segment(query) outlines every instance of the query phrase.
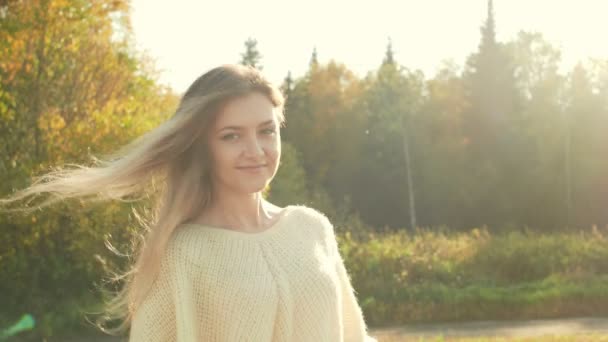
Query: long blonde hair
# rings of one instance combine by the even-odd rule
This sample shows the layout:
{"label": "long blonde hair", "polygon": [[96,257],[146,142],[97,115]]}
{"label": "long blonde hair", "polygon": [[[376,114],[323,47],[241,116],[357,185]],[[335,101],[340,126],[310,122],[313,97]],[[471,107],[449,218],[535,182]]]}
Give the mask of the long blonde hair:
{"label": "long blonde hair", "polygon": [[[251,67],[239,65],[223,65],[210,70],[196,79],[182,97],[174,115],[168,120],[102,160],[93,157],[96,165],[90,167],[77,165],[71,169],[56,169],[35,179],[31,186],[0,200],[2,206],[27,197],[48,193],[52,196],[40,204],[38,208],[69,198],[87,197],[91,200],[115,199],[122,200],[134,194],[146,193],[151,185],[159,185],[149,217],[137,217],[144,231],[134,237],[133,249],[135,260],[127,271],[113,278],[114,281],[125,280],[121,290],[107,302],[104,308],[105,314],[97,323],[98,327],[107,333],[118,334],[126,331],[137,309],[144,299],[159,272],[161,258],[171,235],[177,226],[196,217],[210,202],[212,187],[210,175],[211,166],[206,141],[208,128],[228,101],[252,92],[259,92],[267,96],[275,108],[280,124],[284,124],[283,104],[284,100],[282,93],[257,70]],[[101,323],[120,318],[121,323],[115,328],[107,328]],[[17,211],[28,211],[31,209],[17,209]]]}

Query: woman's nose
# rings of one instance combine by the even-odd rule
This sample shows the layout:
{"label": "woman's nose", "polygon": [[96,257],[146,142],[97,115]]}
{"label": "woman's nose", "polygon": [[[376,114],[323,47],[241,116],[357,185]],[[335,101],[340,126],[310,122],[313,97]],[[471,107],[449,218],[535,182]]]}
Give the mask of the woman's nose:
{"label": "woman's nose", "polygon": [[261,143],[257,137],[253,137],[253,138],[247,140],[245,149],[245,153],[248,155],[252,155],[254,156],[259,155],[263,155],[264,154],[263,147]]}

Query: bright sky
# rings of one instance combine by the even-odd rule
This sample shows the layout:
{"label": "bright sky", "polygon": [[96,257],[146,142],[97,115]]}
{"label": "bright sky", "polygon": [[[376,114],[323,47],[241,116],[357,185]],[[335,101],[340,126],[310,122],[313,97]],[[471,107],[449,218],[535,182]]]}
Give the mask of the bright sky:
{"label": "bright sky", "polygon": [[[396,61],[411,69],[421,69],[428,78],[432,77],[444,59],[451,59],[461,66],[465,63],[466,56],[476,51],[480,37],[480,27],[487,16],[487,0],[376,0],[372,1],[334,0],[309,0],[305,1],[275,0],[242,1],[158,0],[132,0],[132,20],[137,47],[153,57],[161,74],[160,81],[170,85],[178,92],[182,92],[201,74],[218,65],[239,62],[247,37],[256,38],[262,57],[263,72],[273,81],[281,82],[289,69],[295,78],[305,74],[314,47],[318,48],[318,61],[324,63],[332,59],[343,63],[351,70],[362,76],[378,67],[383,58],[389,36],[392,40]],[[541,31],[546,39],[562,49],[562,68],[569,68],[578,61],[591,57],[608,58],[608,46],[606,38],[608,31],[608,0],[493,0],[498,41],[512,40],[519,30]]]}

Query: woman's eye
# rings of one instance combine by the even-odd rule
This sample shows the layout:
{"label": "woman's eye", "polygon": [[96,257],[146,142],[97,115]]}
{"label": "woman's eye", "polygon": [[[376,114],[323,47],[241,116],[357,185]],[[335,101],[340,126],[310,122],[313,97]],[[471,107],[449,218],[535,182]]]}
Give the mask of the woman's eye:
{"label": "woman's eye", "polygon": [[229,134],[222,136],[222,140],[233,140],[238,137],[238,135],[233,133]]}
{"label": "woman's eye", "polygon": [[[229,133],[231,134],[227,134],[221,137],[221,139],[226,141],[235,140],[239,138],[239,134],[233,133]],[[274,135],[276,132],[277,131],[273,128],[268,128],[270,129],[266,129],[262,130],[263,134],[270,135]]]}

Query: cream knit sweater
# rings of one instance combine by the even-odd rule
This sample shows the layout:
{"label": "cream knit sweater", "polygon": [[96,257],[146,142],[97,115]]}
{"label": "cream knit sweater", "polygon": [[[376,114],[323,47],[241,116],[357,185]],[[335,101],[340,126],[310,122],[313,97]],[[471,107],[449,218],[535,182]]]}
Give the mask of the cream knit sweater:
{"label": "cream knit sweater", "polygon": [[273,226],[259,233],[248,233],[197,224],[184,224],[177,228],[169,243],[161,264],[161,272],[144,302],[136,312],[130,330],[130,342],[176,341],[181,342],[215,341],[222,342],[245,341],[310,342],[377,341],[368,335],[367,328],[336,241],[333,226],[323,213],[302,205],[287,206]]}

